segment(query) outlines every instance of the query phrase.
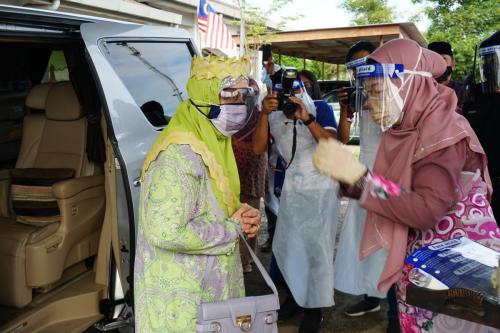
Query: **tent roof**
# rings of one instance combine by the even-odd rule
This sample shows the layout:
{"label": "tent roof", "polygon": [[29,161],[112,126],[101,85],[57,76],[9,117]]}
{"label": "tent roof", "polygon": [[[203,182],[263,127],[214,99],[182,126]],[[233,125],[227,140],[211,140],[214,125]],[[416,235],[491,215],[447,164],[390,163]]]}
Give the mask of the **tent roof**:
{"label": "tent roof", "polygon": [[[273,53],[321,61],[336,64],[343,64],[349,48],[355,43],[362,40],[370,41],[377,46],[392,39],[399,38],[405,38],[414,40],[422,46],[427,46],[427,42],[424,37],[413,23],[392,23],[388,24],[382,24],[332,28],[295,31],[288,31],[278,32],[269,37],[269,42],[273,45]],[[238,45],[239,43],[239,36],[232,37]],[[253,37],[247,36],[248,40],[251,41]]]}

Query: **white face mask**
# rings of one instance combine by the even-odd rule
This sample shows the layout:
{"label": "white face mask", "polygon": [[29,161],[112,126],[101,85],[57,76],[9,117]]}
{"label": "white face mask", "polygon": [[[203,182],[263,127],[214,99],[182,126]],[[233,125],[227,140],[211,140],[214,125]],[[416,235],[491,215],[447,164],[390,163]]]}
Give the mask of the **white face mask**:
{"label": "white face mask", "polygon": [[210,120],[215,127],[225,136],[231,136],[238,132],[246,124],[248,117],[248,106],[245,104],[224,104],[220,106],[220,112],[216,118]]}
{"label": "white face mask", "polygon": [[388,112],[388,117],[382,117],[381,129],[384,131],[391,127],[398,122],[398,121],[402,116],[402,111],[404,106],[404,102],[399,93],[399,91],[402,89],[397,87],[394,83],[393,84],[389,78],[386,83],[390,93],[387,108],[382,108]]}
{"label": "white face mask", "polygon": [[296,93],[295,96],[296,97],[302,100],[302,101],[306,107],[308,113],[316,114],[316,108],[314,102],[311,97],[306,90],[302,82],[299,83],[300,87],[300,92]]}

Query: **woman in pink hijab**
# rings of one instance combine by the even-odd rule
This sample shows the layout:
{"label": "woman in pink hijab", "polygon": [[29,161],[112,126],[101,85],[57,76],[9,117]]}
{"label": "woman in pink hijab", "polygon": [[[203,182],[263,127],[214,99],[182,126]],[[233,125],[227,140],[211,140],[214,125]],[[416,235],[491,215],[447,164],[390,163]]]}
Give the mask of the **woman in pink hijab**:
{"label": "woman in pink hijab", "polygon": [[344,184],[344,194],[359,198],[361,206],[368,211],[360,254],[361,260],[378,251],[387,251],[387,259],[377,286],[381,292],[385,292],[396,282],[399,318],[402,332],[483,332],[486,328],[472,323],[408,305],[405,301],[409,267],[404,264],[406,256],[423,246],[461,236],[465,236],[491,247],[497,247],[500,235],[488,201],[490,190],[486,156],[476,136],[465,119],[455,112],[456,96],[453,90],[437,83],[434,79],[446,71],[446,64],[439,54],[421,47],[411,40],[397,39],[387,43],[368,56],[368,66],[357,67],[358,76],[363,78],[364,101],[363,106],[384,131],[373,170],[369,171],[346,149],[337,142],[324,141],[319,144],[313,160],[317,169]]}

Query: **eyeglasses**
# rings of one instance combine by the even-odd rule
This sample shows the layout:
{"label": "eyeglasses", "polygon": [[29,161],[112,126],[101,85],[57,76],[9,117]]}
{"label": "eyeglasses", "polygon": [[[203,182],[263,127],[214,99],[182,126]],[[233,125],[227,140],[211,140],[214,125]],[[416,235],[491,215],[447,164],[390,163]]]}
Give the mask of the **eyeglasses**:
{"label": "eyeglasses", "polygon": [[240,98],[245,99],[248,97],[256,96],[256,92],[253,87],[247,87],[243,88],[227,88],[223,89],[220,93],[220,97],[225,98]]}

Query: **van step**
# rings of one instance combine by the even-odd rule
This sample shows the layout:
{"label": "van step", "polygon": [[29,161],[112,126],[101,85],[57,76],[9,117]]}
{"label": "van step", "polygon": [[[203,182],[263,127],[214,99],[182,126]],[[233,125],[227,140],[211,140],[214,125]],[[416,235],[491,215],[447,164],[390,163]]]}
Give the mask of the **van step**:
{"label": "van step", "polygon": [[98,331],[105,332],[109,332],[118,329],[126,327],[133,327],[134,323],[133,321],[133,317],[130,317],[126,318],[117,318],[116,320],[107,323],[103,321],[97,322],[94,326]]}

